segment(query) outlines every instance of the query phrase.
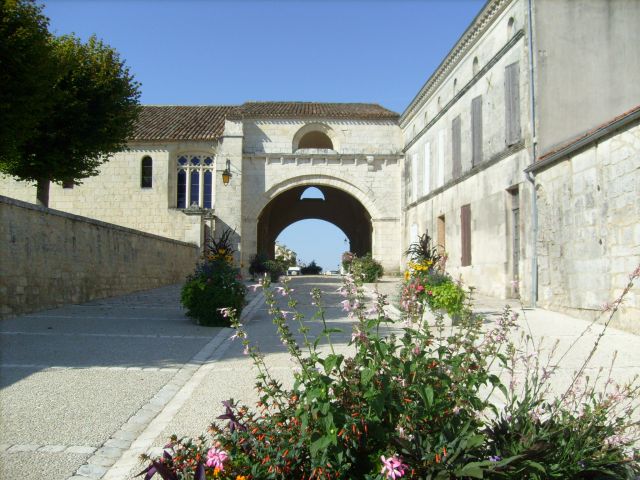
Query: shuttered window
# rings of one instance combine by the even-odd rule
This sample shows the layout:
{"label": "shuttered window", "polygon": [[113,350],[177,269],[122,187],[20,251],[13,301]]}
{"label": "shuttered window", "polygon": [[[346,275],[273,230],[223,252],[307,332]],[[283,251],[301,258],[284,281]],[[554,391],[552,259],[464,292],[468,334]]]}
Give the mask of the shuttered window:
{"label": "shuttered window", "polygon": [[471,265],[471,218],[470,205],[469,204],[461,206],[461,266],[467,266]]}
{"label": "shuttered window", "polygon": [[445,255],[446,245],[446,230],[445,215],[438,216],[437,225],[437,235],[438,241],[437,245],[438,251],[441,255]]}
{"label": "shuttered window", "polygon": [[460,116],[458,116],[453,119],[452,124],[452,175],[453,179],[458,178],[461,174],[461,123]]}
{"label": "shuttered window", "polygon": [[520,141],[521,137],[520,112],[519,81],[519,62],[508,65],[505,69],[505,94],[506,136],[506,145],[510,146]]}
{"label": "shuttered window", "polygon": [[478,96],[472,100],[471,109],[472,148],[472,165],[474,166],[482,162],[482,144],[483,140],[482,135],[482,96]]}

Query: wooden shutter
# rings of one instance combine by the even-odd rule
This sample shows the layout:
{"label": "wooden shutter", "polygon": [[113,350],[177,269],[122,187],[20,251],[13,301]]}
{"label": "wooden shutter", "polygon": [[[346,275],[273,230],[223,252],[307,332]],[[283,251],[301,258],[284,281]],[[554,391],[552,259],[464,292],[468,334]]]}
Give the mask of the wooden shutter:
{"label": "wooden shutter", "polygon": [[471,265],[471,218],[470,205],[469,204],[461,206],[461,266],[467,266]]}
{"label": "wooden shutter", "polygon": [[438,216],[437,227],[437,235],[438,241],[437,245],[438,251],[441,255],[444,255],[446,247],[446,230],[445,215]]}
{"label": "wooden shutter", "polygon": [[510,146],[520,141],[521,137],[520,112],[519,81],[519,62],[508,65],[505,69],[505,100],[506,130],[506,145]]}
{"label": "wooden shutter", "polygon": [[471,110],[472,146],[472,165],[474,166],[482,162],[482,144],[483,140],[482,135],[482,96],[478,96],[472,100]]}
{"label": "wooden shutter", "polygon": [[458,116],[453,119],[452,124],[452,175],[453,179],[458,178],[461,174],[461,125],[460,116]]}

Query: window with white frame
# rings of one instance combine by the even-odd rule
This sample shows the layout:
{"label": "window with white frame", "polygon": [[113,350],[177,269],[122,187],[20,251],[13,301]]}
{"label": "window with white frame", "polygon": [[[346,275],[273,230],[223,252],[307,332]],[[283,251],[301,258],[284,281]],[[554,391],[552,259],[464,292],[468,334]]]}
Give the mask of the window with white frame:
{"label": "window with white frame", "polygon": [[411,200],[416,202],[418,195],[418,158],[417,153],[413,153],[411,157],[411,173],[412,193]]}
{"label": "window with white frame", "polygon": [[207,209],[213,208],[213,183],[215,172],[215,160],[213,156],[201,155],[188,155],[179,155],[177,159],[177,208],[186,208],[190,206],[195,206]]}
{"label": "window with white frame", "polygon": [[438,142],[438,160],[437,187],[444,185],[445,173],[444,171],[445,167],[445,156],[446,132],[443,128],[443,130],[439,131]]}

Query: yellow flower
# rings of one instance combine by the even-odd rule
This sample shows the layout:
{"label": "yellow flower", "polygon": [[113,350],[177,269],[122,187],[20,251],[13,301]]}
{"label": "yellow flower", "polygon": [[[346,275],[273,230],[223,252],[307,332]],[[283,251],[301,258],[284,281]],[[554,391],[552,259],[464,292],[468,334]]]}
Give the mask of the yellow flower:
{"label": "yellow flower", "polygon": [[410,276],[410,273],[407,269],[404,274],[404,277],[405,281],[409,280]]}
{"label": "yellow flower", "polygon": [[246,476],[242,475],[237,475],[235,480],[248,480],[248,478]]}

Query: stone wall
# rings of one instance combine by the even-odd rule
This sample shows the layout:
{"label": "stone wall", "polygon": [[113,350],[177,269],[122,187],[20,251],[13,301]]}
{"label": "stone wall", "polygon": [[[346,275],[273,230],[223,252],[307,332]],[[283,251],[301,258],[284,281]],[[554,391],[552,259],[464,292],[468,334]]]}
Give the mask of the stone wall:
{"label": "stone wall", "polygon": [[0,195],[0,316],[7,316],[138,291],[182,281],[193,269],[199,253],[197,246],[121,227],[86,218],[40,207]]}
{"label": "stone wall", "polygon": [[[55,209],[138,230],[191,243],[200,243],[202,232],[200,217],[184,215],[176,206],[177,160],[179,154],[212,154],[212,145],[204,142],[181,142],[159,143],[131,143],[127,151],[117,153],[107,162],[100,166],[99,175],[81,180],[82,184],[67,189],[55,184],[51,184],[49,207]],[[36,188],[27,182],[19,182],[10,178],[0,176],[0,191],[6,196],[35,204]],[[153,164],[152,186],[148,188],[141,187],[141,161],[144,156],[151,156]]]}
{"label": "stone wall", "polygon": [[395,120],[341,120],[336,120],[317,118],[312,120],[286,119],[245,120],[243,125],[244,137],[243,152],[249,154],[294,153],[294,145],[297,134],[302,129],[313,130],[316,125],[318,130],[324,132],[330,137],[335,151],[342,154],[399,154],[402,148],[402,136]]}
{"label": "stone wall", "polygon": [[[640,263],[640,125],[636,122],[602,140],[567,157],[536,175],[539,219],[538,261],[539,267],[539,306],[591,319],[599,316],[602,304],[612,301],[619,296],[628,281],[628,276]],[[617,321],[617,326],[640,334],[640,296],[636,287],[627,297]]]}
{"label": "stone wall", "polygon": [[547,0],[536,0],[534,6],[536,85],[537,113],[540,119],[537,132],[538,154],[544,155],[555,147],[637,106],[640,102],[640,82],[629,80],[640,78],[640,54],[637,47],[640,43],[640,2],[636,0],[573,0],[569,1]]}

